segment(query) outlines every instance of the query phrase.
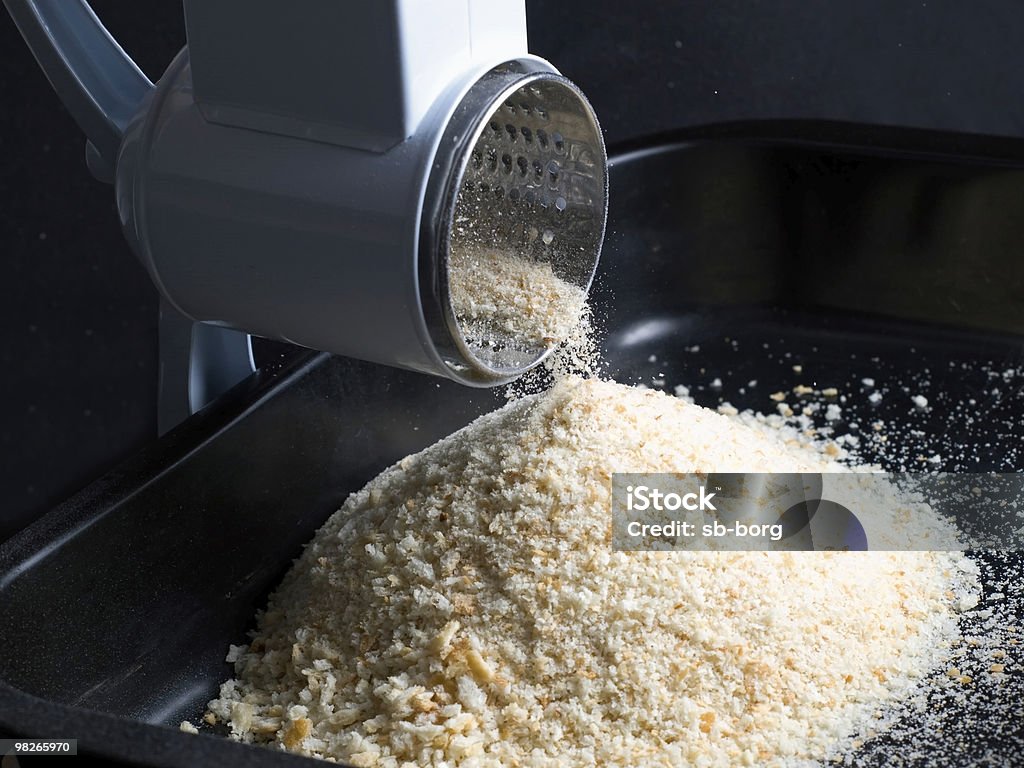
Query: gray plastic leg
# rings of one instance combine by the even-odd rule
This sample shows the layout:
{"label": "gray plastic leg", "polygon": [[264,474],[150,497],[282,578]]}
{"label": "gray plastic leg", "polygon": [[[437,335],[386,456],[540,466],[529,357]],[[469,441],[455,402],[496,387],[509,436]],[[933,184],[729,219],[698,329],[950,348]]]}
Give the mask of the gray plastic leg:
{"label": "gray plastic leg", "polygon": [[159,322],[160,365],[159,372],[158,431],[162,435],[253,373],[255,369],[252,353],[250,336],[246,333],[195,322],[180,313],[162,298]]}

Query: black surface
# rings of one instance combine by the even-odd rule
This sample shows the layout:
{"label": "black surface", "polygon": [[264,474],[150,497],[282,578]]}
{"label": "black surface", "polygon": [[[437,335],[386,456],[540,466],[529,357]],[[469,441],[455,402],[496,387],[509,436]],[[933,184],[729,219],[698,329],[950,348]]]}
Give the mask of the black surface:
{"label": "black surface", "polygon": [[[0,9],[0,358],[0,397],[6,406],[0,431],[0,540],[151,441],[156,435],[156,291],[121,236],[111,187],[96,182],[85,169],[83,137],[53,93],[4,9]],[[101,0],[93,5],[150,77],[157,77],[183,40],[180,2],[134,3]]]}
{"label": "black surface", "polygon": [[[1023,204],[1003,183],[1023,173],[996,167],[750,142],[686,145],[617,159],[611,172],[617,195],[598,290],[611,370],[621,379],[688,384],[699,401],[713,406],[723,399],[765,410],[768,393],[795,385],[797,363],[805,383],[853,390],[861,376],[942,388],[950,401],[936,397],[929,413],[908,414],[908,401],[893,395],[876,411],[920,452],[941,444],[951,458],[987,448],[970,467],[1020,470],[1024,389],[1006,385],[987,405],[994,417],[958,430],[956,402],[990,393],[990,383],[959,371],[1005,370],[1021,363],[1022,270],[1014,238],[997,239],[992,229],[1010,207]],[[437,439],[498,402],[499,394],[342,359],[320,356],[263,372],[127,464],[0,547],[0,727],[35,735],[78,737],[84,748],[144,765],[298,765],[294,757],[173,730],[182,717],[196,718],[231,670],[223,660],[228,644],[242,642],[253,615],[315,528],[345,497],[388,463]],[[932,264],[955,263],[965,245],[953,225],[959,221],[965,235],[978,231],[1002,283],[986,302],[969,302],[974,286],[963,284],[962,309],[915,299],[915,286],[944,274],[913,267],[932,245]],[[972,699],[949,715],[969,737],[954,765],[994,749],[996,764],[1008,764],[1024,747],[1020,721],[1001,719]],[[841,246],[844,257],[866,266],[880,260],[887,279],[901,288],[876,301],[849,279],[839,286],[795,276],[831,259]],[[955,215],[963,207],[977,209],[964,190],[987,190],[989,221]],[[811,226],[829,211],[846,211],[849,229]],[[948,753],[948,741],[937,736],[916,746]],[[865,755],[859,764],[886,765],[885,751]],[[925,370],[947,370],[952,373],[921,378]],[[867,204],[879,197],[890,202],[884,209]],[[706,385],[711,378],[722,378],[721,391]],[[932,190],[922,203],[914,189]]]}
{"label": "black surface", "polygon": [[1016,136],[1024,135],[1024,106],[1018,96],[1018,73],[1024,62],[1019,42],[1024,18],[1022,6],[1012,2],[963,3],[956,0],[872,0],[864,2],[801,2],[797,0],[735,0],[684,2],[672,0],[543,1],[529,4],[531,44],[585,89],[613,142],[682,127],[741,120],[813,118]]}
{"label": "black surface", "polygon": [[[1024,136],[1024,109],[1019,90],[1024,9],[1014,0],[993,0],[969,5],[951,0],[867,0],[855,3],[725,0],[680,3],[673,0],[528,0],[532,50],[551,59],[581,85],[595,103],[611,145],[665,130],[734,120],[801,117]],[[60,106],[4,12],[0,12],[0,365],[0,395],[7,406],[0,429],[0,540],[152,439],[155,433],[156,360],[155,335],[156,293],[122,241],[109,188],[92,180],[84,167],[82,137]],[[184,40],[180,1],[95,0],[96,11],[151,77],[157,77]]]}

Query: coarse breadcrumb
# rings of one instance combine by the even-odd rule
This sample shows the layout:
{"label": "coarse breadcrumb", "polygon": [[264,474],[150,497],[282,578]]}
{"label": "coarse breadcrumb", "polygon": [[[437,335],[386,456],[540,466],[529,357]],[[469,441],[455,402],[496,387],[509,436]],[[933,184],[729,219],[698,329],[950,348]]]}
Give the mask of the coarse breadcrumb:
{"label": "coarse breadcrumb", "polygon": [[584,289],[558,276],[549,263],[497,250],[463,247],[453,248],[449,261],[449,282],[452,307],[464,335],[472,344],[484,346],[510,345],[522,349],[537,347],[544,349],[551,348],[568,338],[578,323],[587,295]]}
{"label": "coarse breadcrumb", "polygon": [[816,472],[841,470],[827,455],[663,393],[594,380],[563,379],[547,392],[519,399],[387,470],[349,498],[309,544],[263,612],[249,647],[233,649],[236,675],[208,707],[240,739],[363,766],[711,766],[760,765],[824,759],[850,746],[884,703],[906,695],[921,677],[941,664],[957,632],[957,608],[977,603],[975,571],[968,560],[953,552],[615,552],[610,545],[610,478],[615,472]]}

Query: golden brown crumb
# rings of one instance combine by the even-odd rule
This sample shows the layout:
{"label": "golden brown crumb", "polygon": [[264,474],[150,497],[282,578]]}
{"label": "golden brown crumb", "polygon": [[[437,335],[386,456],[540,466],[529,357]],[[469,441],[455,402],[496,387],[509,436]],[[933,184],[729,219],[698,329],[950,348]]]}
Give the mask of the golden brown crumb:
{"label": "golden brown crumb", "polygon": [[312,721],[307,718],[299,718],[291,723],[285,732],[282,738],[282,742],[288,749],[295,749],[312,731]]}

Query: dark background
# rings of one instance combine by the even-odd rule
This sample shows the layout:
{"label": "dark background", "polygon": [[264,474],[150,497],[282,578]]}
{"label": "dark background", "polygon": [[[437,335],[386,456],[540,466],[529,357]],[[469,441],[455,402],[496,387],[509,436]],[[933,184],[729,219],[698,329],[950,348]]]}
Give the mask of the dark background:
{"label": "dark background", "polygon": [[[875,0],[842,3],[807,0],[693,0],[686,2],[599,0],[529,0],[531,50],[551,60],[591,96],[611,146],[676,128],[739,120],[814,118],[1024,137],[1024,7],[1012,0],[986,2]],[[92,180],[84,165],[84,140],[42,76],[6,14],[0,11],[0,399],[5,411],[0,427],[0,540],[155,437],[156,381],[156,292],[121,238],[110,188]],[[185,41],[179,1],[94,0],[94,9],[153,80]]]}

